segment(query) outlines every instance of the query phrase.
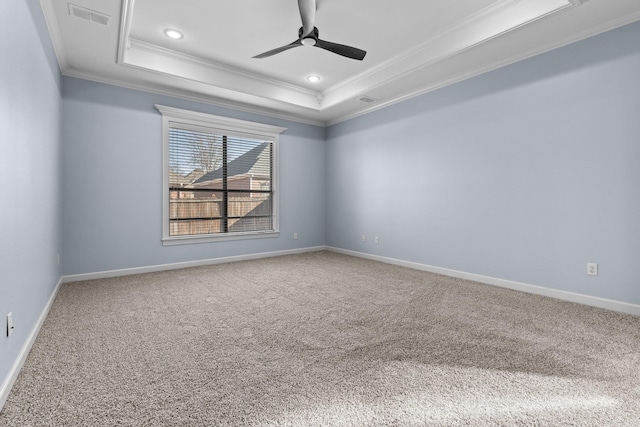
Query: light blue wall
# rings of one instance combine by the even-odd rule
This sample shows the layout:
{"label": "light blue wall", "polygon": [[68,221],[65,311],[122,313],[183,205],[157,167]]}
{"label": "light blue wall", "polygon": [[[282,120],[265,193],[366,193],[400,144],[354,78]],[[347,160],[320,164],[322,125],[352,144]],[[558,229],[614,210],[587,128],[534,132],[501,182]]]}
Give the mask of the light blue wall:
{"label": "light blue wall", "polygon": [[[70,275],[284,250],[325,245],[325,229],[324,128],[280,120],[118,87],[65,77],[63,88],[64,119],[63,124],[64,274]],[[263,239],[163,247],[161,243],[162,223],[162,149],[161,116],[153,104],[158,104],[286,127],[280,138],[280,237]],[[293,232],[299,233],[299,240],[293,240]]]}
{"label": "light blue wall", "polygon": [[[37,321],[61,276],[61,269],[57,263],[57,255],[61,248],[61,224],[60,133],[61,113],[60,74],[38,0],[0,2],[0,182],[2,186],[2,197],[0,203],[0,223],[3,227],[0,248],[0,388],[7,380],[9,372]],[[15,328],[12,337],[6,338],[6,317],[9,312],[13,313]]]}
{"label": "light blue wall", "polygon": [[[636,23],[334,126],[327,130],[327,244],[335,247],[631,303],[640,304],[640,276],[637,269],[640,258],[640,23]],[[599,277],[586,276],[586,263],[599,263]],[[374,245],[373,236],[380,235],[380,245]],[[369,237],[365,244],[359,240],[363,233]]]}

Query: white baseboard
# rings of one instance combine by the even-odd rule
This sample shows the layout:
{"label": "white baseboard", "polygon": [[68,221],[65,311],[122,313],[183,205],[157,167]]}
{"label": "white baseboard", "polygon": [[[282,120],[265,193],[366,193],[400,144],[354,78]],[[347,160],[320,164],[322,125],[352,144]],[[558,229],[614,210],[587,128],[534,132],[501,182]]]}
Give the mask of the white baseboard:
{"label": "white baseboard", "polygon": [[538,295],[550,297],[558,299],[629,314],[640,316],[640,305],[634,304],[555,289],[486,276],[412,262],[354,251],[331,247],[327,247],[326,249],[333,252],[411,268],[468,280]]}
{"label": "white baseboard", "polygon": [[64,283],[113,277],[177,269],[273,257],[327,250],[343,254],[406,267],[464,279],[529,293],[601,308],[633,315],[640,316],[640,305],[613,300],[513,281],[418,263],[333,247],[325,246],[319,246],[296,249],[234,256],[149,266],[64,276],[61,281]]}
{"label": "white baseboard", "polygon": [[67,283],[81,281],[123,276],[137,274],[170,270],[211,265],[264,258],[299,254],[327,250],[327,246],[318,246],[296,249],[258,253],[193,261],[148,266],[114,270],[63,276],[63,283]]}
{"label": "white baseboard", "polygon": [[61,277],[40,315],[36,323],[32,329],[18,356],[10,370],[8,375],[4,381],[0,386],[0,411],[1,411],[22,368],[38,335],[43,324],[55,300],[59,290],[63,282],[63,278]]}

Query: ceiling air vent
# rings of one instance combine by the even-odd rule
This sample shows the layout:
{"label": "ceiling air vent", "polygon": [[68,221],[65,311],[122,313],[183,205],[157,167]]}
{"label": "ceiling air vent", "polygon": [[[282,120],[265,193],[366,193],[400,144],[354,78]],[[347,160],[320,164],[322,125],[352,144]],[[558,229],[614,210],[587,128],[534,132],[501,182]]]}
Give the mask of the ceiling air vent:
{"label": "ceiling air vent", "polygon": [[359,102],[360,101],[367,103],[371,103],[376,101],[375,99],[367,96],[362,96],[364,97],[359,98]]}
{"label": "ceiling air vent", "polygon": [[69,10],[69,14],[76,17],[99,24],[107,26],[110,24],[110,16],[105,14],[82,7],[69,3],[68,4]]}

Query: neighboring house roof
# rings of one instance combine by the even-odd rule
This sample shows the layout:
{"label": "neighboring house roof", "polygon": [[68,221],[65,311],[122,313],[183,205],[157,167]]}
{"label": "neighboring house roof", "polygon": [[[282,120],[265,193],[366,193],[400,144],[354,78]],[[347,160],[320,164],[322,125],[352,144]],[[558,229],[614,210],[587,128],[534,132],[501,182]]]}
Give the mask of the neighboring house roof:
{"label": "neighboring house roof", "polygon": [[[227,176],[230,178],[234,176],[250,174],[263,175],[268,176],[269,172],[264,170],[262,166],[264,162],[258,162],[258,160],[263,159],[270,154],[268,143],[262,143],[249,151],[228,163],[227,168]],[[223,168],[218,168],[218,169],[210,172],[202,176],[192,183],[195,185],[201,184],[212,181],[223,179]]]}
{"label": "neighboring house roof", "polygon": [[190,185],[200,178],[205,174],[205,171],[199,168],[197,168],[190,173],[184,178],[188,181]]}

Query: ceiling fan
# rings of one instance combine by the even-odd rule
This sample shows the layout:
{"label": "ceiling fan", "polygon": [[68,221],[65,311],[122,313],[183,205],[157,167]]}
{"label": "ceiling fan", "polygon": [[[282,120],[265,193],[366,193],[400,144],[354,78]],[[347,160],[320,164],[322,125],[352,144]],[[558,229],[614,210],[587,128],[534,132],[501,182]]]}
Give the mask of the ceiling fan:
{"label": "ceiling fan", "polygon": [[302,22],[302,26],[298,32],[298,39],[290,44],[271,50],[255,56],[252,58],[265,58],[299,46],[311,46],[318,47],[348,58],[359,60],[363,60],[367,52],[357,48],[330,42],[320,39],[318,29],[314,26],[315,20],[316,4],[316,0],[298,0],[298,4]]}

